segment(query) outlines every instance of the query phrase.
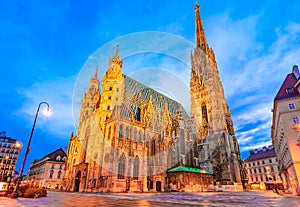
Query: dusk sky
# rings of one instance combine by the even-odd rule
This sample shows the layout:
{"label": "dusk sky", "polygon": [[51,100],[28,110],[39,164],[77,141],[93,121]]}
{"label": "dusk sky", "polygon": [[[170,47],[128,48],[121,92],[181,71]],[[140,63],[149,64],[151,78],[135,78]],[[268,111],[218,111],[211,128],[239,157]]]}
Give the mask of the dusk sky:
{"label": "dusk sky", "polygon": [[[189,43],[194,43],[195,35],[195,23],[194,0],[180,1],[171,0],[163,1],[154,0],[150,1],[74,1],[0,1],[0,34],[1,72],[0,131],[6,131],[6,135],[22,142],[23,147],[16,171],[19,171],[38,105],[42,101],[48,101],[53,112],[51,116],[47,118],[40,113],[37,122],[25,171],[26,174],[32,159],[40,158],[60,147],[67,147],[71,132],[76,130],[77,117],[76,108],[80,102],[78,95],[87,89],[90,80],[95,70],[95,66],[83,72],[92,58],[93,66],[99,65],[100,73],[107,69],[108,59],[94,59],[99,53],[104,52],[111,58],[114,54],[116,45],[119,45],[121,58],[126,56],[123,61],[123,72],[146,84],[150,84],[138,78],[144,74],[133,73],[140,68],[166,68],[188,86],[189,76],[189,68],[185,68],[189,63],[183,64],[164,57],[170,55],[166,53],[156,60],[146,52],[129,56],[126,52],[129,46],[121,43],[122,37],[137,33],[149,35],[146,31],[162,32],[182,38]],[[247,157],[251,149],[260,148],[271,144],[270,129],[271,128],[273,100],[287,74],[291,73],[293,65],[300,65],[300,1],[295,0],[287,1],[241,1],[237,0],[227,1],[198,1],[208,43],[214,50],[227,101],[232,115],[235,131],[243,158]],[[173,41],[171,37],[166,44],[171,46]],[[78,93],[73,94],[77,86],[81,89]],[[85,79],[86,83],[82,85],[77,83]],[[189,57],[191,49],[184,53]],[[161,90],[167,89],[160,85]],[[148,41],[153,40],[148,35]]]}

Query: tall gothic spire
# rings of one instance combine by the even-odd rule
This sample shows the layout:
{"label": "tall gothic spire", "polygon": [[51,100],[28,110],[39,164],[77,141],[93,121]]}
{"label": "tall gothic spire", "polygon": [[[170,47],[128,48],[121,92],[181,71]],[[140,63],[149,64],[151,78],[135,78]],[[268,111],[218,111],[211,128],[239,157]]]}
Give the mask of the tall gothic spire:
{"label": "tall gothic spire", "polygon": [[96,70],[94,75],[94,79],[98,79],[98,67],[97,65]]}
{"label": "tall gothic spire", "polygon": [[112,63],[116,63],[120,65],[121,68],[122,66],[122,59],[119,58],[118,53],[118,47],[119,47],[117,44],[116,51],[114,57],[110,59],[109,63],[111,64]]}
{"label": "tall gothic spire", "polygon": [[206,39],[203,26],[202,24],[202,20],[200,16],[200,12],[199,9],[200,11],[199,5],[197,2],[195,6],[196,18],[196,46],[199,47],[205,48],[207,45]]}

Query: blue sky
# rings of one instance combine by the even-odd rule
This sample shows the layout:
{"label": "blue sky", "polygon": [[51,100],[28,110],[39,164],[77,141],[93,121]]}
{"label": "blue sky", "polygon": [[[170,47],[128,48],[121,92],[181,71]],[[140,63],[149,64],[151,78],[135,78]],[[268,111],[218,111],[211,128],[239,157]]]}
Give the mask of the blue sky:
{"label": "blue sky", "polygon": [[[71,132],[75,130],[72,111],[73,93],[78,75],[88,59],[106,44],[125,35],[138,32],[151,31],[167,32],[181,37],[194,43],[195,19],[194,7],[195,1],[156,1],[90,1],[86,2],[78,1],[15,1],[0,1],[0,42],[2,87],[0,89],[0,131],[7,131],[7,136],[15,138],[23,142],[22,159],[30,132],[37,107],[40,101],[48,101],[53,111],[52,117],[46,118],[40,113],[32,142],[32,149],[29,154],[27,168],[32,160],[41,157],[57,148],[67,146]],[[199,1],[201,14],[208,42],[215,52],[218,65],[226,96],[233,118],[236,134],[240,144],[242,155],[245,159],[250,149],[262,147],[271,143],[270,133],[273,99],[286,75],[291,72],[293,64],[300,64],[300,18],[299,14],[300,2],[296,0],[287,1],[243,1],[233,0],[231,1]],[[124,60],[123,68],[124,74],[132,74],[135,68],[153,66],[148,62],[152,57],[147,57],[140,61],[141,56],[135,55]],[[190,75],[177,68],[174,62],[160,58],[160,62],[156,66],[173,67],[173,72],[186,81]],[[122,47],[120,43],[120,54],[122,57]],[[106,51],[112,56],[114,51]],[[18,170],[21,163],[19,159]],[[107,69],[103,65],[102,70]]]}

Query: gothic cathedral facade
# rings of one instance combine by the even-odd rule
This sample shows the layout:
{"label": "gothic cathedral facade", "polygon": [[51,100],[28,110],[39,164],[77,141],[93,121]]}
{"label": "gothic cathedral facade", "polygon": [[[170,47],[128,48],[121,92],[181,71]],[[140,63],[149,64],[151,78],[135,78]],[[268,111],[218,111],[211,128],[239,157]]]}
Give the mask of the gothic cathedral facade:
{"label": "gothic cathedral facade", "polygon": [[[233,183],[241,183],[240,171],[241,162],[238,145],[234,132],[232,120],[225,97],[213,51],[208,46],[205,36],[199,11],[199,7],[196,3],[195,9],[196,13],[196,45],[191,57],[191,76],[190,83],[191,103],[190,116],[184,109],[181,104],[127,76],[122,73],[122,60],[119,56],[117,47],[114,57],[109,60],[109,65],[101,84],[101,91],[99,90],[100,84],[98,77],[98,68],[90,81],[90,85],[83,98],[78,125],[77,134],[71,136],[68,151],[68,156],[63,184],[65,190],[85,192],[145,192],[150,191],[154,192],[170,190],[170,179],[167,174],[168,170],[180,166],[186,167],[181,169],[200,169],[209,174],[213,172],[215,184],[224,185],[233,185]],[[209,176],[201,181],[200,184],[208,184]],[[188,183],[178,183],[183,187]]]}

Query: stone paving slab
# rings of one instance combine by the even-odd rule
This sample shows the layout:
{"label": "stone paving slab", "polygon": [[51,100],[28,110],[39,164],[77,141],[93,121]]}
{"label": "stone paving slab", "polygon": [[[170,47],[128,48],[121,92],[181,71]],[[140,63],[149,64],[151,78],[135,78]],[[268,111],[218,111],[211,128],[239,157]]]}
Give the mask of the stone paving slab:
{"label": "stone paving slab", "polygon": [[142,207],[147,206],[210,206],[225,206],[223,207],[231,206],[253,206],[257,207],[262,206],[267,206],[300,207],[300,196],[285,195],[281,196],[269,191],[260,192],[260,191],[243,192],[239,193],[234,192],[228,193],[230,192],[194,193],[145,193],[141,194],[129,193],[118,193],[114,194],[110,193],[75,193],[55,191],[48,191],[48,196],[43,198],[30,199],[24,198],[13,199],[5,197],[0,197],[0,207],[35,207],[79,206],[87,207],[88,206],[122,206],[133,207],[138,206]]}

